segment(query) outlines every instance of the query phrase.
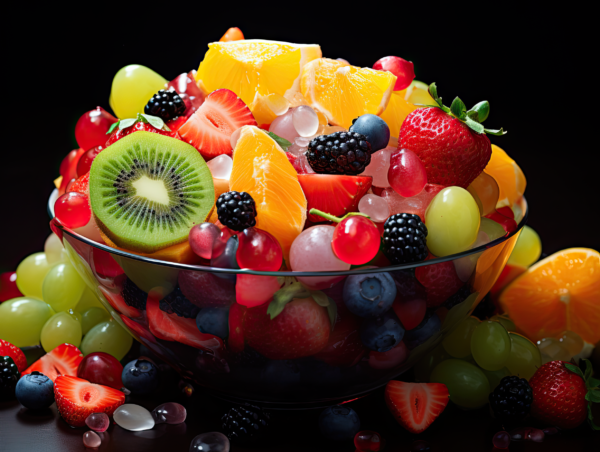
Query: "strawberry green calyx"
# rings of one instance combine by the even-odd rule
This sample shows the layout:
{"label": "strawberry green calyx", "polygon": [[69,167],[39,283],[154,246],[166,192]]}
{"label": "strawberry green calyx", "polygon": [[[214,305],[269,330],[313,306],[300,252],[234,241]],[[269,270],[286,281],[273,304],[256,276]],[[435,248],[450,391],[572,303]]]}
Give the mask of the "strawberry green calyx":
{"label": "strawberry green calyx", "polygon": [[169,127],[164,123],[163,119],[159,117],[146,114],[138,113],[136,118],[131,118],[120,120],[112,124],[106,134],[109,135],[117,128],[120,130],[130,127],[139,122],[147,123],[159,130],[170,131]]}
{"label": "strawberry green calyx", "polygon": [[585,398],[588,402],[588,422],[593,430],[600,430],[600,426],[594,422],[592,411],[592,403],[600,403],[600,380],[593,378],[592,375],[593,369],[589,360],[586,359],[581,361],[585,364],[585,371],[582,371],[581,368],[569,363],[565,363],[565,367],[570,371],[580,376],[584,380],[587,390]]}
{"label": "strawberry green calyx", "polygon": [[463,101],[458,97],[455,98],[449,108],[442,103],[442,98],[438,96],[436,84],[432,83],[429,87],[428,92],[438,105],[425,105],[429,107],[436,107],[441,109],[446,113],[454,117],[467,125],[470,129],[479,134],[485,133],[490,135],[501,136],[508,133],[501,128],[500,130],[486,128],[481,124],[489,117],[490,105],[488,101],[481,101],[468,111]]}
{"label": "strawberry green calyx", "polygon": [[300,282],[293,280],[288,281],[287,277],[284,286],[274,294],[273,299],[268,307],[267,312],[272,320],[280,314],[284,309],[286,304],[295,299],[312,298],[318,305],[326,308],[331,324],[332,331],[337,317],[337,306],[334,300],[327,296],[324,292],[316,290],[311,290],[307,288]]}

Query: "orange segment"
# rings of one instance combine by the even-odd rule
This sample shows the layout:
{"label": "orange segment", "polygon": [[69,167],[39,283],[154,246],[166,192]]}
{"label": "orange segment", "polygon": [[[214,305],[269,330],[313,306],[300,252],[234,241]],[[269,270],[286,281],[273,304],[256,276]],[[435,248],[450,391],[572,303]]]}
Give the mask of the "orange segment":
{"label": "orange segment", "polygon": [[520,329],[532,340],[539,340],[545,337],[554,337],[563,331],[568,330],[575,332],[590,344],[600,341],[600,253],[592,249],[580,248],[571,248],[554,254],[534,265],[504,289],[500,296],[499,301],[516,325]]}
{"label": "orange segment", "polygon": [[402,124],[407,116],[412,112],[418,108],[423,108],[414,104],[427,105],[435,105],[435,101],[431,97],[428,92],[428,87],[425,83],[414,80],[408,88],[404,90],[392,92],[387,108],[384,111],[380,116],[388,125],[391,137],[398,138]]}
{"label": "orange segment", "polygon": [[506,152],[497,146],[492,144],[492,155],[484,171],[493,177],[499,185],[500,192],[497,207],[512,206],[523,196],[526,186],[526,179],[524,173],[514,160],[508,156]]}
{"label": "orange segment", "polygon": [[235,147],[232,172],[230,178],[230,190],[249,193],[255,201],[257,210],[257,227],[270,233],[278,240],[283,250],[284,258],[288,261],[289,250],[294,239],[300,234],[303,229],[306,218],[307,202],[298,180],[297,173],[278,144],[262,130],[253,126],[244,126],[241,130],[240,136]]}
{"label": "orange segment", "polygon": [[233,41],[244,40],[244,36],[241,30],[237,27],[230,27],[225,34],[221,37],[220,42],[228,42]]}

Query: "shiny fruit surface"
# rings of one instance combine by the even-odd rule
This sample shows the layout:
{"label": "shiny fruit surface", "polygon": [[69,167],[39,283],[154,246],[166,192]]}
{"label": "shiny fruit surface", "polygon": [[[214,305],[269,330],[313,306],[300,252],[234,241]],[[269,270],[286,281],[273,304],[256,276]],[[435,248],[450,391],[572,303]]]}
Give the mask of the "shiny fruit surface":
{"label": "shiny fruit surface", "polygon": [[80,148],[86,151],[98,146],[103,146],[106,142],[107,138],[106,134],[113,123],[118,122],[116,118],[101,107],[95,109],[87,112],[82,115],[77,122],[75,128],[75,137]]}
{"label": "shiny fruit surface", "polygon": [[370,219],[362,216],[351,216],[341,221],[335,228],[332,241],[331,246],[336,256],[343,261],[352,265],[362,265],[372,260],[376,255],[379,250],[381,241],[379,231]]}
{"label": "shiny fruit surface", "polygon": [[45,324],[41,331],[40,341],[45,351],[49,352],[58,346],[65,343],[71,344],[77,347],[81,344],[82,332],[80,318],[72,311],[68,312],[60,312],[51,317]]}
{"label": "shiny fruit surface", "polygon": [[167,84],[167,80],[152,70],[142,65],[133,64],[124,67],[118,71],[113,80],[109,102],[112,109],[119,119],[135,118],[138,113],[144,113],[144,108],[150,98]]}
{"label": "shiny fruit surface", "polygon": [[0,306],[0,339],[4,339],[17,347],[22,347],[35,346],[39,344],[41,331],[44,325],[54,313],[49,305],[38,299],[31,297],[21,297],[3,302]]}

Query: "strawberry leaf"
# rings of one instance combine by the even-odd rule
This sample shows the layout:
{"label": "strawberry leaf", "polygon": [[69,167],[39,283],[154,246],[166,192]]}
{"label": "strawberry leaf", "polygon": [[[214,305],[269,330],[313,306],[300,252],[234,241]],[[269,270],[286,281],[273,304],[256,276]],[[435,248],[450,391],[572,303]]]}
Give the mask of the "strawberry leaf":
{"label": "strawberry leaf", "polygon": [[489,129],[485,128],[484,131],[487,135],[501,136],[505,135],[507,132],[502,129],[502,128],[498,130],[499,129]]}
{"label": "strawberry leaf", "polygon": [[485,131],[484,126],[479,123],[474,121],[469,117],[467,115],[464,121],[467,126],[476,133],[481,134]]}
{"label": "strawberry leaf", "polygon": [[315,290],[311,290],[309,291],[311,296],[318,305],[323,307],[327,307],[329,303],[329,299],[325,293],[321,291]]}
{"label": "strawberry leaf", "polygon": [[597,431],[600,430],[600,426],[597,425],[594,421],[594,419],[592,411],[592,404],[590,403],[588,403],[588,422],[592,429]]}
{"label": "strawberry leaf", "polygon": [[119,119],[118,121],[112,124],[108,130],[106,134],[106,135],[110,135],[114,130],[115,128],[119,127],[119,125],[121,121]]}
{"label": "strawberry leaf", "polygon": [[569,363],[565,363],[565,367],[570,371],[580,376],[585,381],[583,372],[581,370],[579,367]]}
{"label": "strawberry leaf", "polygon": [[127,118],[129,119],[120,120],[119,123],[119,130],[122,130],[129,127],[133,126],[137,121],[137,119],[135,118]]}
{"label": "strawberry leaf", "polygon": [[477,111],[470,110],[468,111],[467,112],[467,117],[474,121],[479,123],[479,116]]}
{"label": "strawberry leaf", "polygon": [[284,309],[286,304],[296,298],[306,298],[310,296],[310,292],[299,282],[296,282],[282,288],[275,293],[272,300],[267,309],[267,314],[270,315],[271,320],[278,316]]}
{"label": "strawberry leaf", "polygon": [[154,127],[159,130],[163,130],[170,131],[170,130],[165,124],[162,118],[155,116],[144,114],[138,114],[137,120],[140,122],[148,123]]}
{"label": "strawberry leaf", "polygon": [[596,391],[590,391],[586,394],[585,399],[593,403],[600,403],[600,391],[594,390]]}
{"label": "strawberry leaf", "polygon": [[477,113],[478,118],[476,122],[482,123],[488,118],[490,110],[490,105],[488,101],[482,101],[475,105],[470,111]]}
{"label": "strawberry leaf", "polygon": [[600,380],[593,378],[589,378],[587,381],[589,387],[592,388],[597,389],[595,388],[600,388]]}
{"label": "strawberry leaf", "polygon": [[593,372],[593,370],[591,364],[588,360],[582,360],[580,363],[580,367],[584,368],[584,381],[588,382],[592,376]]}
{"label": "strawberry leaf", "polygon": [[463,102],[459,97],[456,97],[453,101],[450,108],[453,115],[457,117],[459,119],[463,121],[464,121],[467,116],[466,110],[466,106]]}
{"label": "strawberry leaf", "polygon": [[292,144],[292,143],[285,139],[271,132],[267,132],[268,135],[275,141],[276,141],[279,146],[287,153],[288,149]]}

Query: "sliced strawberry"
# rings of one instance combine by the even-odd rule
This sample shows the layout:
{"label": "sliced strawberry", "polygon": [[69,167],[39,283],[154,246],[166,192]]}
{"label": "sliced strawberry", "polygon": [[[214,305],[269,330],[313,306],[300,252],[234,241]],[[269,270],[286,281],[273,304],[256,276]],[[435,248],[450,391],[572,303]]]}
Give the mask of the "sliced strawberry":
{"label": "sliced strawberry", "polygon": [[243,328],[243,322],[246,310],[247,308],[235,302],[230,308],[229,313],[229,333],[227,345],[231,352],[238,353],[244,350],[245,342]]}
{"label": "sliced strawberry", "polygon": [[0,338],[0,356],[8,356],[12,358],[19,371],[19,372],[23,373],[27,368],[27,361],[25,356],[21,349],[6,341]]}
{"label": "sliced strawberry", "polygon": [[57,376],[61,375],[76,376],[78,367],[83,358],[81,351],[73,345],[64,343],[55,348],[51,351],[43,356],[23,372],[22,375],[25,375],[35,371],[42,373],[53,381],[56,381]]}
{"label": "sliced strawberry", "polygon": [[166,122],[167,127],[173,132],[177,132],[186,121],[187,121],[188,117],[186,116],[180,116],[172,120]]}
{"label": "sliced strawberry", "polygon": [[439,383],[409,383],[391,380],[387,385],[385,392],[385,399],[389,410],[399,424],[412,433],[420,433],[427,429],[439,415],[443,412],[449,401],[449,393],[446,385]]}
{"label": "sliced strawberry", "polygon": [[[446,299],[453,295],[465,284],[458,276],[454,265],[452,261],[447,261],[441,263],[418,267],[415,271],[415,276],[420,283],[425,287],[427,295],[427,306],[430,307],[438,306],[443,303]],[[436,258],[430,253],[426,259],[429,260]]]}
{"label": "sliced strawberry", "polygon": [[157,342],[155,338],[146,327],[122,314],[119,315],[127,327],[132,330],[141,338],[151,342],[156,343]]}
{"label": "sliced strawberry", "polygon": [[54,383],[54,389],[57,408],[64,420],[70,425],[76,427],[82,427],[86,425],[85,420],[90,414],[97,413],[105,413],[111,417],[117,408],[125,403],[125,393],[110,387],[91,383],[83,379],[71,376],[59,376]]}
{"label": "sliced strawberry", "polygon": [[360,319],[349,312],[345,312],[342,319],[338,310],[338,319],[326,345],[321,351],[314,355],[315,359],[325,362],[333,366],[353,366],[365,355],[366,349],[362,343],[359,332],[360,324]]}
{"label": "sliced strawberry", "polygon": [[127,305],[123,297],[120,293],[115,293],[110,291],[102,286],[98,286],[100,290],[107,300],[110,305],[119,313],[131,318],[137,318],[141,316],[141,311],[135,307]]}
{"label": "sliced strawberry", "polygon": [[162,294],[158,291],[151,291],[148,296],[146,307],[150,331],[156,337],[168,341],[175,341],[203,350],[211,352],[220,352],[223,348],[223,343],[221,339],[215,336],[203,333],[198,330],[195,320],[189,318],[179,317],[176,313],[168,314],[160,309],[159,304]]}
{"label": "sliced strawberry", "polygon": [[[343,217],[346,213],[357,211],[359,201],[371,187],[372,181],[372,177],[368,176],[355,176],[320,174],[299,174],[298,178],[307,200],[308,205],[307,210],[314,208],[338,217]],[[324,218],[314,215],[307,215],[312,222],[322,222]]]}
{"label": "sliced strawberry", "polygon": [[184,141],[193,145],[207,161],[221,154],[232,154],[230,139],[234,131],[245,125],[257,125],[252,113],[243,101],[232,91],[225,89],[218,89],[209,94],[205,101],[178,131]]}
{"label": "sliced strawberry", "polygon": [[82,176],[77,179],[69,186],[68,191],[77,192],[89,197],[89,172]]}
{"label": "sliced strawberry", "polygon": [[158,129],[147,123],[141,122],[136,122],[135,124],[129,127],[119,130],[117,127],[109,137],[106,143],[106,147],[107,147],[119,140],[132,133],[139,131],[145,131],[155,133],[162,135],[168,136],[172,138],[180,139],[180,136],[174,131],[170,131],[162,130]]}

